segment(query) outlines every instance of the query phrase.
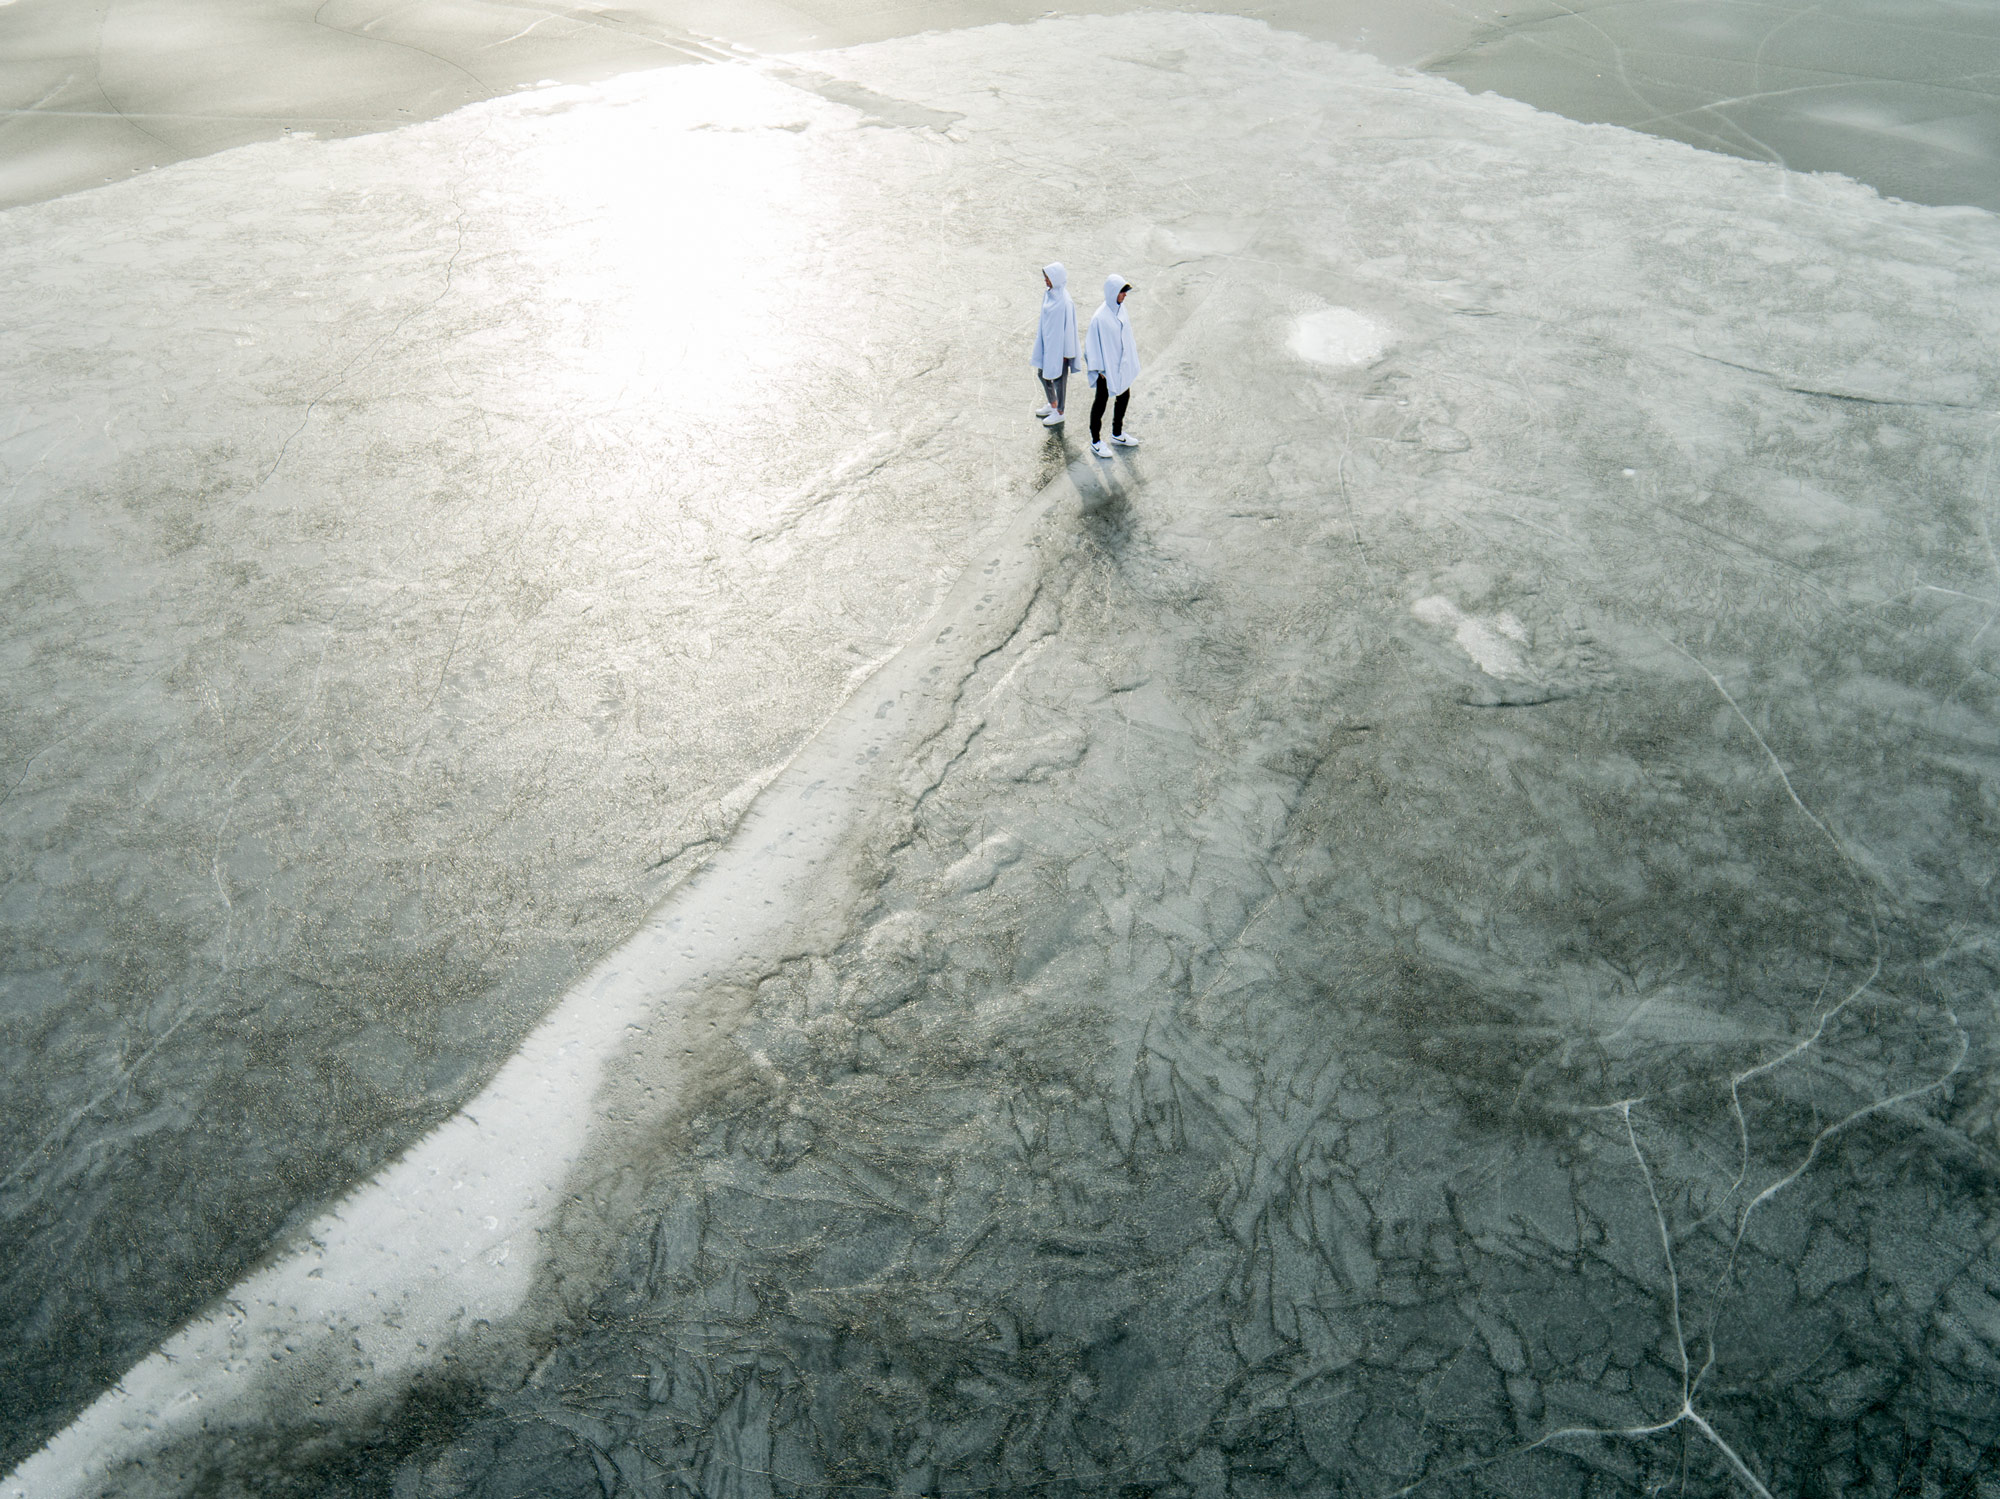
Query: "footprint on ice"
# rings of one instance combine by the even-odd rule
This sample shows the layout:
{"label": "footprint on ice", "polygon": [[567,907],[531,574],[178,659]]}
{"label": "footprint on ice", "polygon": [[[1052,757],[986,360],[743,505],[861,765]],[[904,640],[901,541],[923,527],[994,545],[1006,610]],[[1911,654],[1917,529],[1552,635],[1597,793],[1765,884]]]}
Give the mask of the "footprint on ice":
{"label": "footprint on ice", "polygon": [[1388,330],[1362,314],[1347,308],[1332,308],[1302,316],[1295,325],[1290,341],[1291,349],[1302,358],[1318,364],[1345,366],[1364,364],[1376,358],[1387,349],[1391,340]]}

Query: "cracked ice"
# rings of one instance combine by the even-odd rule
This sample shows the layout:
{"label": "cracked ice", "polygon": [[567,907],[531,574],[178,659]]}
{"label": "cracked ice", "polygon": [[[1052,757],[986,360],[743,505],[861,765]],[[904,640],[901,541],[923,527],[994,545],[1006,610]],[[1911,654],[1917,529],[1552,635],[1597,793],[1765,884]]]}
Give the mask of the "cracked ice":
{"label": "cracked ice", "polygon": [[[920,36],[767,65],[755,57],[494,101],[386,136],[256,146],[7,215],[6,492],[9,1041],[38,1064],[8,1103],[9,1362],[11,1494],[1264,1494],[1989,1493],[2000,1448],[1991,846],[2000,567],[1989,539],[2000,237],[1991,219],[1559,119],[1239,20],[1149,13]],[[1140,448],[1107,464],[1027,420],[1035,267],[1055,256],[1138,284]]]}

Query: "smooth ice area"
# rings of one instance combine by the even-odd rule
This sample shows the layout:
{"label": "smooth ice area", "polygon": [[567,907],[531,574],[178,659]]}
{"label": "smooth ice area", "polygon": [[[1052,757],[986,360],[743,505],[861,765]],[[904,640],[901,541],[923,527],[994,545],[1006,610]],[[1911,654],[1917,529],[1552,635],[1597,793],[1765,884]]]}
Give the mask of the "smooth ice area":
{"label": "smooth ice area", "polygon": [[1476,92],[1490,89],[1581,120],[1608,122],[1807,172],[1836,171],[1862,179],[1891,195],[1919,202],[1974,204],[2000,211],[2000,9],[1978,0],[1841,0],[1811,4],[1742,0],[1513,0],[1502,7],[1442,6],[1461,20],[1461,35],[1444,38],[1441,17],[1431,22],[1423,64]]}
{"label": "smooth ice area", "polygon": [[[2,216],[0,769],[6,1026],[0,1285],[5,1495],[1492,1494],[1991,1494],[2000,1453],[2000,1202],[1994,1191],[2000,560],[1992,535],[2000,228],[1992,218],[1547,114],[1238,18],[1148,13],[981,28],[528,91],[385,134],[252,145]],[[1124,273],[1146,367],[1118,457],[1036,424],[1026,352],[1047,259],[1085,288]]]}
{"label": "smooth ice area", "polygon": [[[993,22],[1025,22],[1079,7],[1026,0],[633,0],[611,7],[493,0],[16,0],[0,7],[0,206],[56,196],[236,145],[306,132],[323,138],[397,128],[518,89],[598,80],[634,69],[821,49]],[[1245,0],[1196,0],[1184,8],[1244,16],[1589,122],[1607,122],[1798,170],[1842,172],[1905,200],[2000,207],[2000,12],[1983,0]],[[1092,14],[1144,9],[1136,0],[1097,0]]]}

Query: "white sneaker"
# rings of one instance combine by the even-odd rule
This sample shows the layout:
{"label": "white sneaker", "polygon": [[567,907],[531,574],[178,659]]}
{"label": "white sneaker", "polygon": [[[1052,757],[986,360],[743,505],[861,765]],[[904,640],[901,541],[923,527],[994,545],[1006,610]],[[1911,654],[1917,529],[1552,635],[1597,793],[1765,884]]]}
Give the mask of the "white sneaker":
{"label": "white sneaker", "polygon": [[1045,403],[1034,411],[1033,415],[1038,418],[1044,418],[1053,413],[1053,407]]}
{"label": "white sneaker", "polygon": [[1139,440],[1131,434],[1112,434],[1110,442],[1117,445],[1127,447],[1135,447],[1139,445]]}
{"label": "white sneaker", "polygon": [[1043,420],[1044,425],[1051,428],[1061,426],[1065,419],[1063,413],[1052,410]]}
{"label": "white sneaker", "polygon": [[1108,444],[1100,440],[1092,443],[1092,451],[1099,459],[1110,459],[1113,455],[1113,450]]}

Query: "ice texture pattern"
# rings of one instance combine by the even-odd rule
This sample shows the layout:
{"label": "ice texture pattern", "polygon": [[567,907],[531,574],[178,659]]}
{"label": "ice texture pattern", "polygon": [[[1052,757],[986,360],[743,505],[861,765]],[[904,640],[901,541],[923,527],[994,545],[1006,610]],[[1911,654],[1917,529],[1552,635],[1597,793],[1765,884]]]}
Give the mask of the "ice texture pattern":
{"label": "ice texture pattern", "polygon": [[[0,218],[6,271],[5,620],[8,1045],[37,1059],[8,1096],[9,1495],[1299,1494],[1992,1493],[2000,1455],[1993,859],[2000,563],[1991,534],[2000,232],[1993,219],[1549,115],[1238,19],[1141,13],[936,34],[778,62],[754,58],[491,102],[387,136],[251,147]],[[1142,284],[1136,449],[1105,465],[1028,419],[1036,267],[1056,254]],[[1390,331],[1357,358],[1315,360],[1300,329]]]}

